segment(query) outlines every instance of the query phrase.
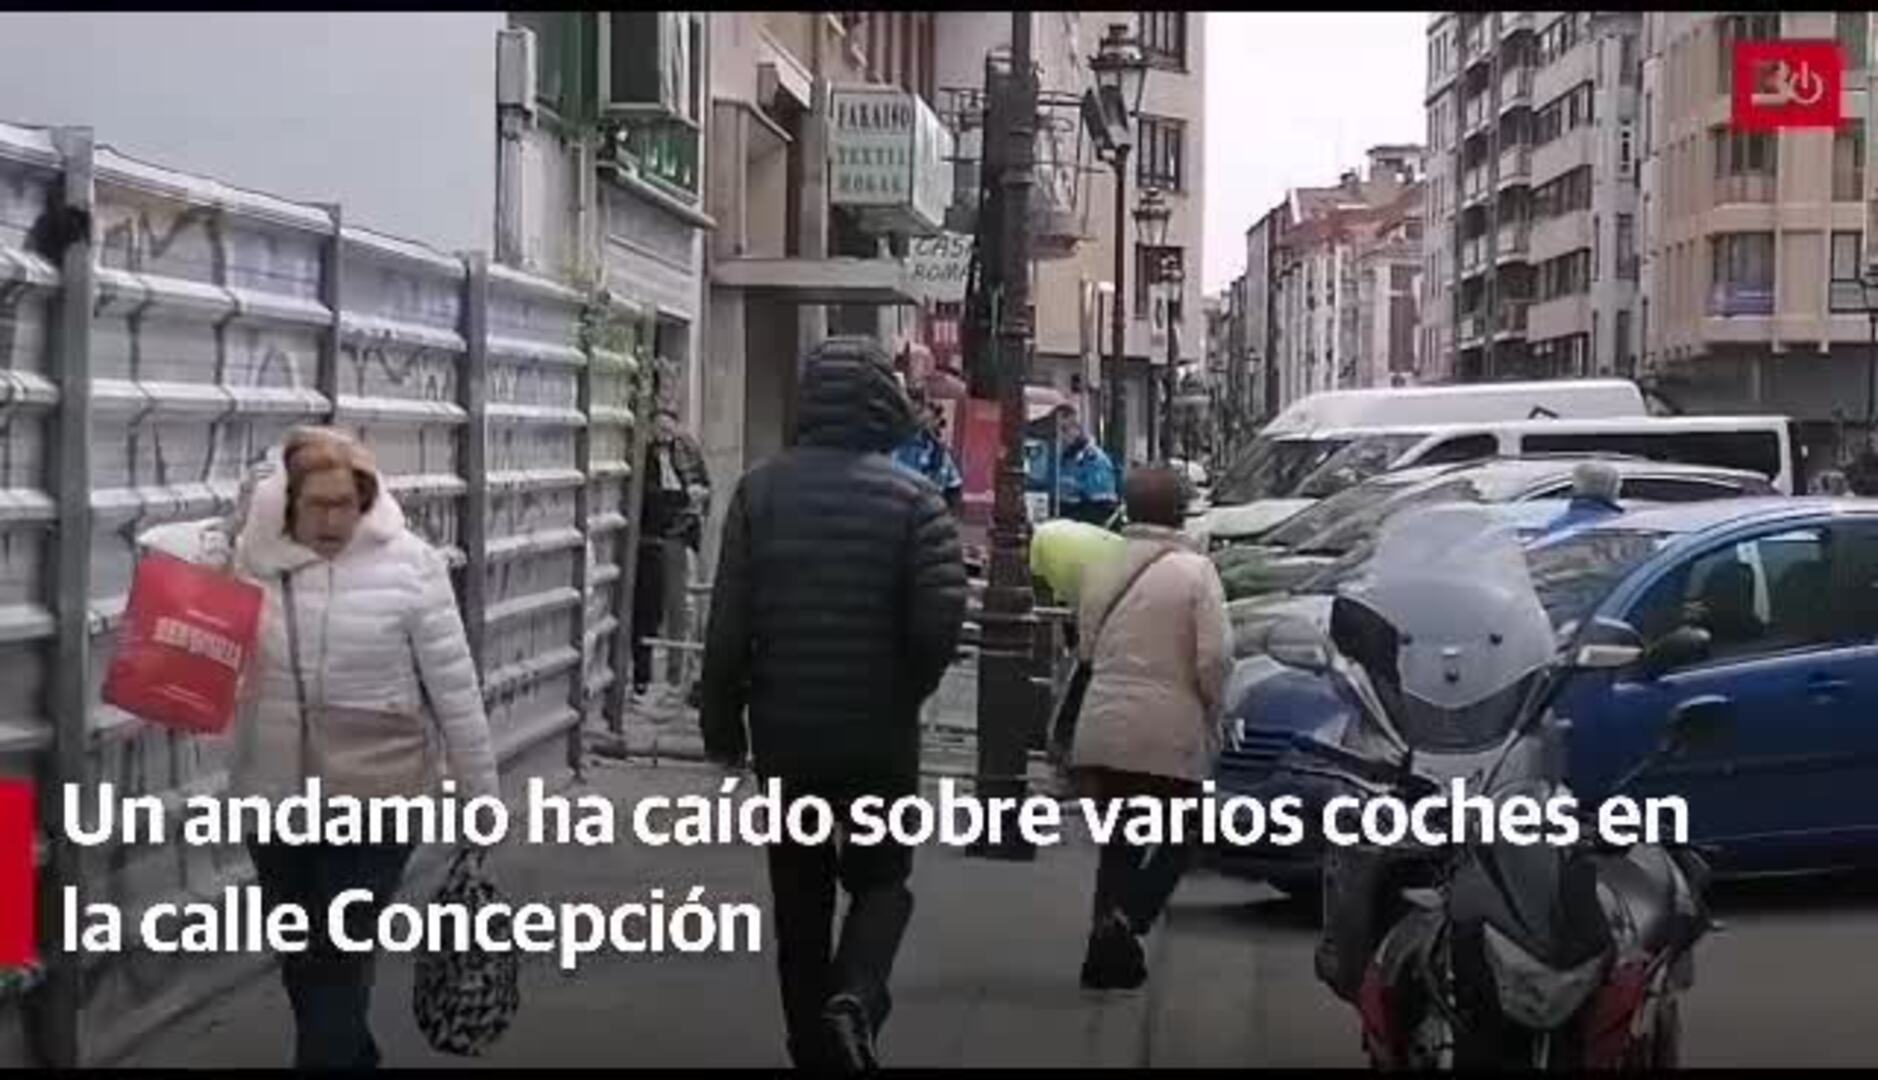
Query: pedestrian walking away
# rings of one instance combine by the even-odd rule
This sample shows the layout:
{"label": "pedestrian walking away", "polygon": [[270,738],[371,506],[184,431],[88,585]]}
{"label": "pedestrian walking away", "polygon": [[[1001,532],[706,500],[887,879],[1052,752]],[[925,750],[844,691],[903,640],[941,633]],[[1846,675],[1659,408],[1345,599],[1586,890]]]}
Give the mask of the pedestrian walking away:
{"label": "pedestrian walking away", "polygon": [[[867,794],[894,800],[918,792],[920,750],[918,713],[956,654],[965,612],[966,581],[957,529],[937,487],[893,462],[888,453],[911,434],[915,420],[885,352],[869,339],[833,338],[810,352],[801,381],[795,445],[743,477],[728,508],[707,631],[701,727],[708,756],[734,768],[748,755],[759,777],[780,779],[786,799],[812,795],[830,800],[840,822],[852,800]],[[864,1070],[876,1065],[875,1041],[891,1009],[889,977],[913,907],[910,848],[890,843],[851,847],[840,834],[827,844],[809,847],[785,843],[768,848],[778,966],[790,1054],[798,1067]],[[851,899],[837,938],[834,927],[837,882]]]}
{"label": "pedestrian walking away", "polygon": [[[1079,607],[1080,657],[1092,671],[1069,756],[1073,776],[1082,796],[1103,802],[1130,798],[1129,813],[1142,812],[1141,797],[1161,802],[1199,795],[1219,753],[1223,690],[1231,662],[1230,629],[1223,589],[1212,564],[1180,531],[1183,509],[1178,478],[1170,469],[1155,467],[1131,471],[1125,485],[1127,547],[1120,559],[1088,570]],[[1120,827],[1101,851],[1094,886],[1092,925],[1080,981],[1088,989],[1134,989],[1148,978],[1142,939],[1157,921],[1192,858],[1190,843],[1164,843],[1150,847],[1127,842]]]}
{"label": "pedestrian walking away", "polygon": [[[669,408],[659,409],[647,457],[647,475],[642,506],[642,527],[634,589],[633,640],[633,692],[642,696],[648,692],[652,675],[652,650],[648,640],[669,629],[668,638],[683,637],[690,559],[701,547],[703,521],[709,514],[710,481],[701,450],[691,436],[679,429],[676,414]],[[676,683],[683,657],[675,657],[668,673]]]}
{"label": "pedestrian walking away", "polygon": [[[481,691],[444,557],[410,529],[365,448],[341,431],[301,428],[288,437],[275,468],[256,481],[234,553],[234,571],[264,588],[266,599],[256,665],[247,680],[248,695],[234,730],[230,794],[281,799],[317,776],[325,793],[367,798],[434,794],[447,767],[464,799],[500,791]],[[281,970],[296,1025],[296,1068],[373,1068],[380,1055],[369,1025],[373,955],[340,951],[322,934],[312,936],[307,951],[281,957]],[[369,940],[378,911],[395,894],[412,849],[405,845],[249,844],[262,893],[270,906],[286,902],[319,913],[346,889],[367,889],[374,902],[349,907],[351,936]]]}

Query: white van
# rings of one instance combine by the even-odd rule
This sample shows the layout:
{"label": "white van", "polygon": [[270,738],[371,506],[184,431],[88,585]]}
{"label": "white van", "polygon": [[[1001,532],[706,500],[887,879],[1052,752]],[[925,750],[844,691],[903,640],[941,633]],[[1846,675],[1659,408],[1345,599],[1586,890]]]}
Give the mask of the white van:
{"label": "white van", "polygon": [[1608,453],[1655,460],[1741,469],[1762,474],[1782,493],[1793,495],[1801,472],[1798,446],[1789,417],[1759,415],[1751,416],[1693,416],[1571,420],[1531,420],[1505,423],[1392,426],[1361,433],[1298,483],[1299,497],[1322,498],[1386,471],[1412,466],[1464,462],[1490,457],[1527,457],[1552,453]]}
{"label": "white van", "polygon": [[1647,417],[1650,412],[1636,383],[1619,379],[1582,379],[1327,391],[1307,396],[1287,407],[1215,478],[1209,511],[1190,525],[1196,534],[1248,536],[1270,529],[1315,500],[1294,498],[1303,479],[1363,433],[1385,427],[1561,418],[1577,419]]}

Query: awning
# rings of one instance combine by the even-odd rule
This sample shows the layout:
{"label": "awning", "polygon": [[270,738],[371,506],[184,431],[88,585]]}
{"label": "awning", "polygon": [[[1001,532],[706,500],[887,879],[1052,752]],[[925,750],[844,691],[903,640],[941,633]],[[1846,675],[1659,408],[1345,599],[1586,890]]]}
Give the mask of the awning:
{"label": "awning", "polygon": [[850,258],[811,259],[795,258],[743,258],[718,261],[713,267],[712,281],[715,286],[742,289],[749,293],[786,302],[811,305],[866,305],[893,306],[921,304],[926,295],[905,264],[893,260]]}

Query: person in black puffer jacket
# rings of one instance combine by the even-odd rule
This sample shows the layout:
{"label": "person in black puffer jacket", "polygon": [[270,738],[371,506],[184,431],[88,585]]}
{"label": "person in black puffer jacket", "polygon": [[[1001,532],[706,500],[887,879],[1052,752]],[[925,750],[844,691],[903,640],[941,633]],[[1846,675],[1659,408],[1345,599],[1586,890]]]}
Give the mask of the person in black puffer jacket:
{"label": "person in black puffer jacket", "polygon": [[[888,453],[915,430],[910,405],[884,351],[870,339],[834,337],[809,354],[801,383],[795,446],[744,475],[728,509],[707,632],[701,723],[707,756],[733,768],[749,754],[760,778],[780,778],[786,799],[815,794],[831,801],[841,822],[852,799],[871,794],[891,800],[918,791],[920,744],[918,712],[955,656],[966,608],[966,579],[956,525],[932,482],[894,464]],[[886,982],[912,909],[910,849],[888,843],[866,846],[805,847],[785,843],[768,848],[780,979],[791,1055],[799,1067],[865,1069],[874,1066],[873,1042],[891,1006]],[[838,952],[831,956],[836,879],[852,896]]]}

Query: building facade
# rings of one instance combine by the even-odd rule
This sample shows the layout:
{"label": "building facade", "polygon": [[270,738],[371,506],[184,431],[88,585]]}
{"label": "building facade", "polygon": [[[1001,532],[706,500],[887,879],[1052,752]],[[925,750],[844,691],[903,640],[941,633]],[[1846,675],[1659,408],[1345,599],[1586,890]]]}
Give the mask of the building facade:
{"label": "building facade", "polygon": [[1636,368],[1639,253],[1641,18],[1636,12],[1513,12],[1435,12],[1428,28],[1429,225],[1424,246],[1427,375],[1461,380],[1630,373]]}
{"label": "building facade", "polygon": [[[1844,432],[1866,426],[1868,377],[1873,353],[1865,300],[1855,281],[1869,260],[1870,149],[1868,80],[1872,71],[1869,12],[1765,12],[1744,14],[1657,12],[1644,15],[1642,198],[1646,237],[1642,272],[1645,295],[1638,312],[1644,369],[1667,397],[1694,411],[1762,411],[1789,414],[1802,422],[1809,445],[1831,457],[1853,449]],[[1796,130],[1751,135],[1729,130],[1733,41],[1775,38],[1838,39],[1846,56],[1845,124],[1838,130]]]}
{"label": "building facade", "polygon": [[[1247,273],[1253,348],[1257,348],[1259,310],[1267,322],[1265,336],[1272,370],[1266,379],[1268,414],[1308,394],[1334,389],[1405,384],[1420,380],[1423,183],[1420,146],[1379,146],[1368,151],[1367,172],[1348,170],[1333,187],[1293,189],[1286,202],[1248,232],[1248,266],[1267,266],[1262,287]],[[1270,301],[1261,307],[1258,293],[1266,293]]]}

